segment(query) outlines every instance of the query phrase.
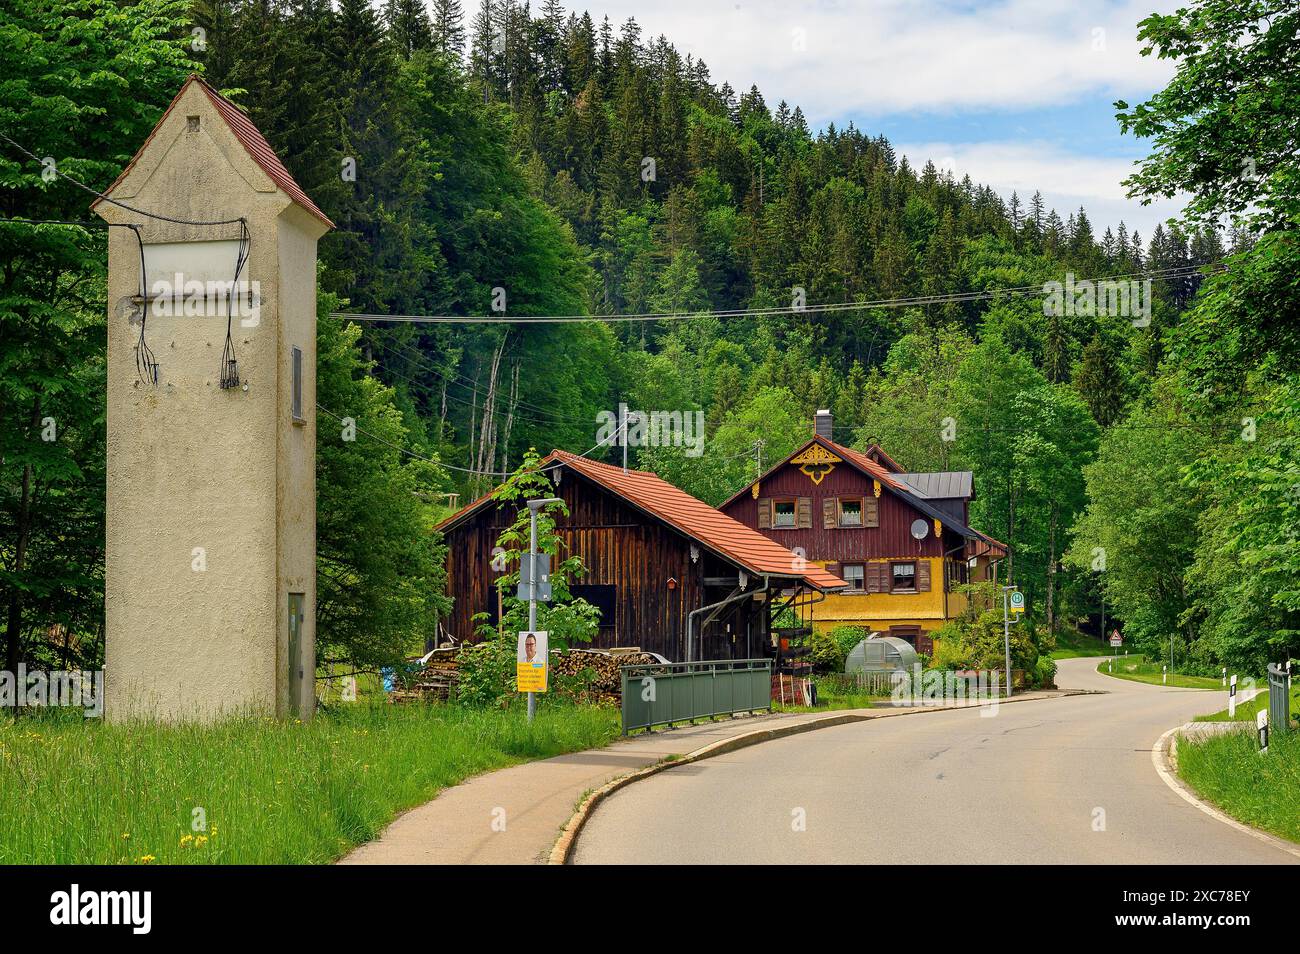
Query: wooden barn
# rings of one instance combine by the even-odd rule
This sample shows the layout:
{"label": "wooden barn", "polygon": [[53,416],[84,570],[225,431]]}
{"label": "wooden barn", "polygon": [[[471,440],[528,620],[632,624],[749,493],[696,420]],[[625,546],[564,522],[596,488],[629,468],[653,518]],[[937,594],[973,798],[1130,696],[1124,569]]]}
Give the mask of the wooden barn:
{"label": "wooden barn", "polygon": [[930,633],[961,612],[966,600],[956,587],[971,580],[995,579],[998,562],[1008,554],[1005,546],[969,526],[969,503],[975,495],[971,472],[908,473],[877,445],[863,452],[833,442],[831,413],[822,410],[817,416],[815,435],[722,505],[720,510],[845,580],[848,588],[810,607],[813,626],[823,630],[847,624],[905,639],[923,653],[933,651]]}
{"label": "wooden barn", "polygon": [[[570,589],[600,609],[602,621],[595,647],[636,646],[676,662],[706,659],[754,658],[771,654],[771,620],[783,607],[807,602],[846,585],[839,578],[652,474],[604,464],[556,449],[541,462],[559,496],[568,504],[569,517],[559,517],[557,527],[569,554],[580,555],[589,573]],[[461,509],[439,525],[448,549],[447,584],[455,605],[444,629],[457,640],[474,637],[473,615],[486,612],[493,621],[499,618],[497,571],[493,569],[492,553],[501,532],[515,521],[516,505],[499,505],[490,493]]]}

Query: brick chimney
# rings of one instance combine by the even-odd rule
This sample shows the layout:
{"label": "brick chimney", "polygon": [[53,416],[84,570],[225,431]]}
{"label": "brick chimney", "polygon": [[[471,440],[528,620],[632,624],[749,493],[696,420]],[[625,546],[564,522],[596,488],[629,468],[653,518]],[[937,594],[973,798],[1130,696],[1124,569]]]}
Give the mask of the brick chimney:
{"label": "brick chimney", "polygon": [[830,409],[821,409],[816,412],[815,417],[815,434],[828,440],[833,440],[833,418]]}

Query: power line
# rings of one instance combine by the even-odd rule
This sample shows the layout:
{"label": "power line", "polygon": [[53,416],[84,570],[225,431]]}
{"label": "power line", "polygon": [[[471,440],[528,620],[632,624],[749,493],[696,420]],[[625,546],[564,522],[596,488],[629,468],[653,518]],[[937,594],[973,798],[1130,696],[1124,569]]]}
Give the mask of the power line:
{"label": "power line", "polygon": [[[101,200],[138,215],[157,220],[177,224],[195,226],[209,226],[237,224],[245,221],[242,217],[224,220],[213,220],[205,221],[181,219],[162,215],[134,207],[112,198],[59,169],[57,163],[52,167],[55,174]],[[0,132],[0,138],[9,143],[38,164],[44,165],[44,160],[4,133]]]}
{"label": "power line", "polygon": [[[360,427],[353,420],[351,426],[358,432],[386,446],[410,457],[442,468],[477,476],[502,477],[509,478],[517,472],[501,472],[483,471],[453,465],[424,456],[387,440]],[[592,447],[580,454],[571,455],[586,459],[594,451],[603,446],[613,446],[602,440]],[[342,423],[347,423],[344,418],[318,403],[315,408]]]}
{"label": "power line", "polygon": [[[1001,296],[1023,297],[1044,295],[1043,283],[948,294],[798,306],[781,306],[714,310],[694,312],[651,312],[610,315],[516,316],[500,317],[433,315],[385,315],[365,313],[333,312],[330,317],[358,321],[421,324],[469,324],[502,325],[561,324],[591,322],[615,323],[832,314],[842,312],[963,303],[994,299]],[[1073,280],[1075,285],[1108,283],[1139,278],[1152,280],[1191,277],[1206,270],[1226,271],[1225,264],[1176,266],[1166,269]]]}

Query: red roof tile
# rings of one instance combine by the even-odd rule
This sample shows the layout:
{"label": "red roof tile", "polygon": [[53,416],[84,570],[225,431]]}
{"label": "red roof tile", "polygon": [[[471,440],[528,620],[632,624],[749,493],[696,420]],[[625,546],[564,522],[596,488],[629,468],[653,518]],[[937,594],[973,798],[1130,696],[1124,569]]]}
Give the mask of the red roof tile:
{"label": "red roof tile", "polygon": [[[296,203],[330,228],[335,228],[334,223],[320,210],[297,184],[262,134],[240,110],[196,74],[191,74],[144,143],[105,194],[110,194],[132,169],[174,106],[191,84],[197,83],[216,109],[239,142],[278,187]],[[90,207],[95,207],[102,199],[97,198]]]}
{"label": "red roof tile", "polygon": [[[559,462],[570,467],[689,537],[754,574],[801,579],[820,590],[844,588],[847,583],[814,564],[806,563],[802,570],[794,568],[797,558],[794,553],[651,473],[604,464],[560,450],[555,450],[542,461],[542,466]],[[453,526],[491,498],[490,494],[471,503],[438,525],[442,531]]]}

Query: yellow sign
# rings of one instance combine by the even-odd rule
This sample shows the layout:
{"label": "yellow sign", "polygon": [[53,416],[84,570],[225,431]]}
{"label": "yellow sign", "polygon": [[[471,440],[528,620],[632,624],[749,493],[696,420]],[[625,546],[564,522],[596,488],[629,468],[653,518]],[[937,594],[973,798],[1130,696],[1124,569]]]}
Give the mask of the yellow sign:
{"label": "yellow sign", "polygon": [[548,633],[544,631],[522,631],[518,633],[517,652],[517,692],[547,692],[548,658]]}
{"label": "yellow sign", "polygon": [[533,692],[543,693],[547,691],[547,666],[543,663],[517,663],[517,691],[522,693]]}
{"label": "yellow sign", "polygon": [[842,462],[840,458],[818,444],[813,444],[807,450],[791,459],[791,463],[799,466],[800,470],[811,479],[815,485],[820,483],[824,477],[832,471],[837,463]]}

